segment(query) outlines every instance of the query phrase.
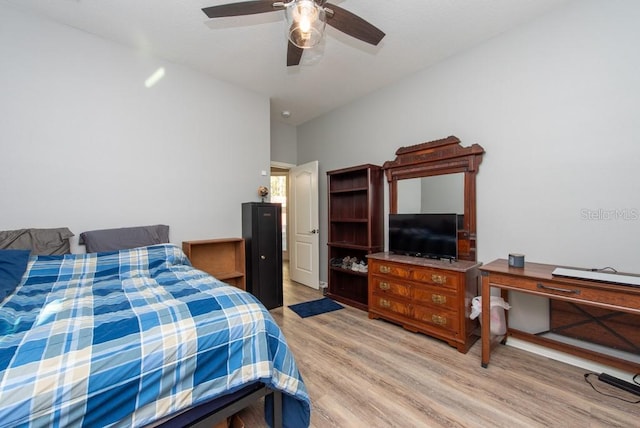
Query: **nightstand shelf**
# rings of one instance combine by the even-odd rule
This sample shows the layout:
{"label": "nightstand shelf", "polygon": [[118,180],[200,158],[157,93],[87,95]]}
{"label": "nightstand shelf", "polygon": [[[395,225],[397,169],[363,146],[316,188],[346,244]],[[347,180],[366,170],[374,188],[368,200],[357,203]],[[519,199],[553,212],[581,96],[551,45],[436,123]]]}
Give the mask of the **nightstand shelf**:
{"label": "nightstand shelf", "polygon": [[244,290],[245,288],[245,247],[243,238],[226,238],[224,239],[198,240],[192,241],[184,241],[182,245],[183,250],[195,268],[206,272],[224,282]]}

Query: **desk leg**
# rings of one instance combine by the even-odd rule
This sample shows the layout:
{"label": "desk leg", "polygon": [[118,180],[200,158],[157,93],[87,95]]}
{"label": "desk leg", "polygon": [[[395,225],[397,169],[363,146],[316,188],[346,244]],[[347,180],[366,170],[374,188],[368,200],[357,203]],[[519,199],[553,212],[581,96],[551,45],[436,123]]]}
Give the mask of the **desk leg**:
{"label": "desk leg", "polygon": [[482,350],[481,365],[483,368],[487,368],[490,360],[491,343],[490,326],[490,288],[491,290],[489,275],[487,272],[482,272],[481,281],[482,310],[481,317],[481,338]]}
{"label": "desk leg", "polygon": [[[500,342],[503,346],[507,343],[507,339],[509,335],[508,332],[509,319],[508,315],[510,311],[506,310],[504,311],[505,315],[505,322],[507,327],[507,331]],[[501,297],[502,297],[504,301],[508,303],[509,299],[509,291],[503,288],[501,290]]]}

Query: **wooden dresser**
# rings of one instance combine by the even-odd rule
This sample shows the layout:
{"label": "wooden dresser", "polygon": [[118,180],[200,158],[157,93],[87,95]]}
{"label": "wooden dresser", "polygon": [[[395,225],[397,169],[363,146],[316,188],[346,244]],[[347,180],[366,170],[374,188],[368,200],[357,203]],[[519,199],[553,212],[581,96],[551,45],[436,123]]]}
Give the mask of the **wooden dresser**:
{"label": "wooden dresser", "polygon": [[451,346],[456,347],[459,352],[466,353],[479,337],[477,320],[469,320],[471,299],[478,295],[478,283],[480,263],[468,261],[449,262],[387,253],[375,253],[368,256],[368,264],[369,318],[375,319],[379,318],[399,324],[409,331],[422,333],[445,341]]}

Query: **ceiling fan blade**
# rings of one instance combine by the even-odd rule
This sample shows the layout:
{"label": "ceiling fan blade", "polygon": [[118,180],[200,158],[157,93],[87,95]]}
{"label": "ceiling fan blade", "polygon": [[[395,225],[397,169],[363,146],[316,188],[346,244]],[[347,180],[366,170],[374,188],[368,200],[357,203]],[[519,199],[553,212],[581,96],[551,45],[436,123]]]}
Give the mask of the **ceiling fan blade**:
{"label": "ceiling fan blade", "polygon": [[226,17],[235,16],[257,14],[280,10],[280,8],[274,7],[274,0],[255,0],[253,1],[248,1],[232,3],[204,8],[201,10],[210,18]]}
{"label": "ceiling fan blade", "polygon": [[303,51],[303,49],[296,46],[290,41],[288,41],[287,56],[287,66],[294,66],[299,65]]}
{"label": "ceiling fan blade", "polygon": [[373,25],[356,15],[342,8],[330,3],[326,3],[325,7],[334,11],[333,15],[327,13],[327,24],[332,26],[342,32],[353,37],[373,45],[378,45],[380,41],[384,38],[385,33]]}

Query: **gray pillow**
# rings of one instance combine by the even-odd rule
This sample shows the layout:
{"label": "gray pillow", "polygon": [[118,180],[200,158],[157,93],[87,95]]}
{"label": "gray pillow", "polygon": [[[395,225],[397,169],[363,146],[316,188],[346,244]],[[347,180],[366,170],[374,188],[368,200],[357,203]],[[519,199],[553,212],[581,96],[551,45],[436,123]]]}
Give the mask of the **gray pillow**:
{"label": "gray pillow", "polygon": [[63,227],[61,228],[42,228],[44,229],[33,228],[3,231],[0,231],[0,249],[26,249],[31,250],[32,254],[39,255],[51,255],[70,254],[70,249],[69,238],[75,235],[67,228]]}
{"label": "gray pillow", "polygon": [[79,245],[85,244],[87,253],[113,251],[165,243],[169,243],[169,226],[165,225],[151,225],[149,226],[142,226],[123,228],[97,230],[84,232],[80,234]]}

